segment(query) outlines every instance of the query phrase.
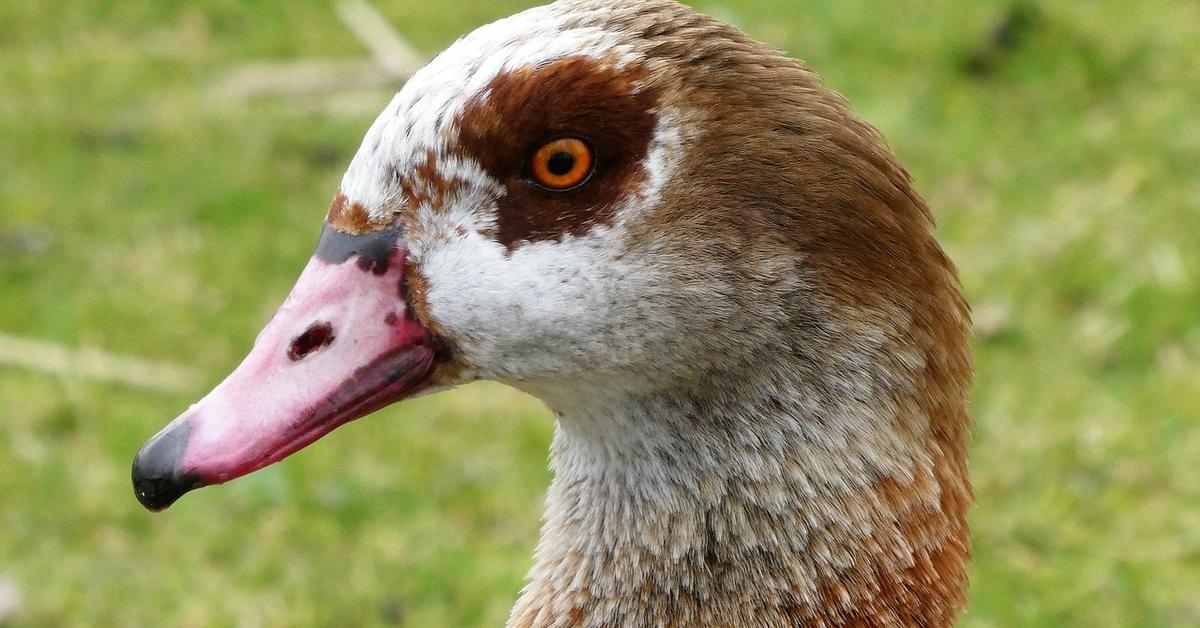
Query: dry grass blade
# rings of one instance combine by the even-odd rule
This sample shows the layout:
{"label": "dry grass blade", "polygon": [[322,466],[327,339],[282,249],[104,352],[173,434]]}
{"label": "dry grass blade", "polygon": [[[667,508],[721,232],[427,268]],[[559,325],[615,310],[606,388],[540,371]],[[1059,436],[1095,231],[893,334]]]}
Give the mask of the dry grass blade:
{"label": "dry grass blade", "polygon": [[5,578],[0,575],[0,625],[14,619],[20,609],[20,598],[17,587]]}
{"label": "dry grass blade", "polygon": [[199,371],[180,365],[149,361],[133,357],[116,355],[96,349],[72,349],[55,344],[0,334],[0,366],[11,366],[25,368],[43,373],[123,384],[138,388],[174,392],[184,392],[194,390],[201,378]]}
{"label": "dry grass blade", "polygon": [[381,70],[374,61],[366,60],[326,60],[314,59],[289,62],[267,62],[249,63],[234,69],[221,80],[214,92],[217,96],[226,99],[246,99],[258,96],[280,94],[296,96],[312,95],[335,91],[377,88],[395,84],[397,78]]}
{"label": "dry grass blade", "polygon": [[366,60],[350,59],[343,60],[311,59],[286,62],[253,62],[236,67],[220,80],[212,92],[221,100],[244,100],[259,96],[281,95],[286,96],[306,96],[331,92],[348,91],[397,86],[405,81],[424,64],[424,58],[406,42],[374,7],[364,0],[345,0],[337,5],[337,13],[341,21],[371,53],[371,58]]}
{"label": "dry grass blade", "polygon": [[424,60],[391,26],[383,16],[370,4],[364,0],[344,0],[337,5],[337,14],[342,21],[370,51],[376,63],[394,76],[407,78],[424,64]]}

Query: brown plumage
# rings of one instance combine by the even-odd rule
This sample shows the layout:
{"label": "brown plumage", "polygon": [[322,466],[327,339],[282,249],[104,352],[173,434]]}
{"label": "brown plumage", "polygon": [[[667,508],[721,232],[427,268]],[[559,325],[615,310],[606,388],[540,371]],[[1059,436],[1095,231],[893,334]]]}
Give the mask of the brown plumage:
{"label": "brown plumage", "polygon": [[[807,68],[730,27],[671,0],[566,0],[481,29],[460,41],[414,77],[370,130],[329,212],[325,239],[285,309],[272,321],[244,368],[147,446],[135,464],[135,485],[144,504],[159,509],[196,486],[225,481],[274,461],[349,419],[423,389],[493,378],[541,397],[557,418],[545,522],[528,585],[513,610],[509,626],[950,626],[965,603],[969,537],[965,516],[972,499],[966,466],[969,311],[958,291],[954,267],[934,239],[931,213],[881,136]],[[557,192],[529,181],[530,155],[563,138],[581,139],[594,150],[595,166],[580,186]],[[311,327],[315,316],[329,342],[293,365],[275,368],[276,345]],[[313,390],[297,402],[301,416],[255,404],[253,397]],[[346,260],[370,254],[377,276],[360,278]],[[346,372],[331,411],[327,370]],[[248,406],[252,419],[229,416]]]}
{"label": "brown plumage", "polygon": [[[817,396],[840,396],[838,377],[862,366],[843,360],[849,348],[862,343],[865,328],[884,333],[869,350],[873,403],[895,406],[896,416],[879,426],[921,462],[904,477],[879,476],[854,493],[794,497],[785,508],[764,512],[748,496],[788,490],[785,473],[766,485],[734,476],[712,480],[724,496],[707,510],[654,513],[634,511],[623,522],[629,539],[669,536],[673,551],[664,556],[633,541],[604,548],[591,562],[580,559],[572,545],[589,542],[575,523],[549,519],[531,583],[509,625],[719,625],[938,626],[951,625],[965,601],[969,538],[965,515],[972,498],[966,466],[969,313],[958,293],[954,268],[932,236],[932,215],[880,135],[800,62],[782,56],[727,25],[672,2],[619,3],[591,2],[579,5],[617,7],[599,19],[605,28],[628,34],[645,58],[650,92],[662,95],[658,108],[678,106],[689,112],[685,184],[669,186],[653,216],[631,230],[634,241],[670,250],[680,259],[720,258],[720,265],[693,268],[700,276],[718,272],[729,286],[757,286],[757,291],[733,295],[739,311],[730,333],[758,337],[759,350],[782,350],[795,360],[794,368],[823,385]],[[772,540],[740,547],[716,536],[721,527],[731,534]],[[550,500],[596,498],[563,486]],[[763,357],[752,349],[744,357],[749,363]],[[730,438],[715,427],[714,444]],[[757,330],[737,330],[750,317]],[[854,443],[835,455],[854,456]]]}

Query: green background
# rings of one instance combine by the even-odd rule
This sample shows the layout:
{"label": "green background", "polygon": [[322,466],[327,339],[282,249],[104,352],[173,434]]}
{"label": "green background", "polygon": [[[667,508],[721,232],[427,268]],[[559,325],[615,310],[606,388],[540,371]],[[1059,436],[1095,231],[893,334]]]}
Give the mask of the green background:
{"label": "green background", "polygon": [[[537,535],[552,422],[537,401],[491,384],[401,404],[347,427],[278,466],[191,496],[163,515],[148,515],[132,497],[127,470],[138,445],[233,368],[307,260],[328,202],[363,133],[395,88],[230,102],[211,94],[223,75],[246,62],[367,56],[327,2],[14,1],[0,2],[0,332],[191,365],[204,374],[194,391],[163,393],[0,366],[0,577],[21,590],[15,625],[500,625],[519,591]],[[764,0],[697,5],[806,60],[886,134],[940,218],[940,237],[956,262],[977,318],[972,474],[976,490],[972,603],[965,626],[1200,626],[1200,102],[1200,2],[1009,2]],[[414,46],[429,55],[478,25],[529,5],[518,1],[379,0],[379,9]]]}

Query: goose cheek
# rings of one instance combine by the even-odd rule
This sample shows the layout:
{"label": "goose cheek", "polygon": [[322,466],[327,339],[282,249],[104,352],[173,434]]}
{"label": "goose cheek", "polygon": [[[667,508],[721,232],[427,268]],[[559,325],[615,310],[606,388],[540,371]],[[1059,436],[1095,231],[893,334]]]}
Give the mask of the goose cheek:
{"label": "goose cheek", "polygon": [[283,459],[341,425],[423,390],[433,365],[435,350],[430,333],[407,309],[402,276],[406,251],[402,234],[396,228],[362,236],[350,236],[327,227],[318,248],[289,297],[257,339],[249,355],[224,382],[144,445],[134,461],[133,480],[136,496],[148,509],[161,510],[192,489],[228,481]]}

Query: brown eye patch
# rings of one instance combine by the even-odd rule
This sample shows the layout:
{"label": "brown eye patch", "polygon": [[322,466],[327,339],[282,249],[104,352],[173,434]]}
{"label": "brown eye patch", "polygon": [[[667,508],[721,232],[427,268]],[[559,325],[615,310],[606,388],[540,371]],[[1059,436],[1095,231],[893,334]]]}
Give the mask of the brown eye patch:
{"label": "brown eye patch", "polygon": [[[464,155],[478,162],[488,174],[505,185],[506,193],[498,200],[497,240],[511,250],[526,242],[558,240],[566,235],[583,236],[598,224],[610,224],[621,200],[638,191],[645,177],[644,163],[656,125],[657,91],[644,83],[649,73],[641,65],[620,65],[610,60],[576,56],[539,66],[516,69],[498,75],[480,95],[469,102],[460,116],[458,144]],[[546,148],[545,162],[538,158]]]}

